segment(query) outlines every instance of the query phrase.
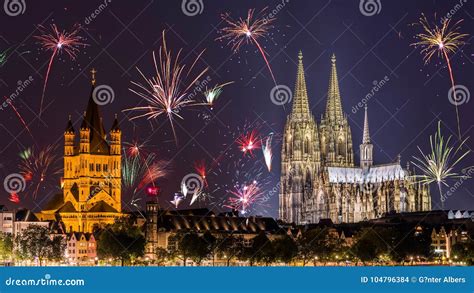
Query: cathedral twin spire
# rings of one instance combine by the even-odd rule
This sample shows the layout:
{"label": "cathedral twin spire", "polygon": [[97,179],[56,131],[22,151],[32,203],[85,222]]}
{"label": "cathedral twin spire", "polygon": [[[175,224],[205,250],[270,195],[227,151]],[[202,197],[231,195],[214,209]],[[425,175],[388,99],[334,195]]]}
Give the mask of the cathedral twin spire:
{"label": "cathedral twin spire", "polygon": [[340,95],[338,79],[336,65],[336,57],[334,53],[331,58],[331,70],[329,86],[328,91],[328,95],[326,109],[325,118],[329,124],[337,123],[342,121],[343,115],[341,99]]}
{"label": "cathedral twin spire", "polygon": [[300,50],[298,57],[299,61],[298,62],[298,66],[296,82],[294,94],[294,98],[292,112],[292,117],[295,118],[300,118],[300,119],[304,118],[308,119],[311,117],[310,112],[308,98],[304,69],[303,62],[303,56]]}
{"label": "cathedral twin spire", "polygon": [[[292,112],[292,118],[307,118],[311,117],[310,112],[304,69],[302,52],[300,51],[298,55],[298,65]],[[327,103],[326,107],[325,118],[330,124],[342,121],[343,113],[337,74],[336,63],[336,58],[333,53],[331,60],[332,65],[328,93]]]}

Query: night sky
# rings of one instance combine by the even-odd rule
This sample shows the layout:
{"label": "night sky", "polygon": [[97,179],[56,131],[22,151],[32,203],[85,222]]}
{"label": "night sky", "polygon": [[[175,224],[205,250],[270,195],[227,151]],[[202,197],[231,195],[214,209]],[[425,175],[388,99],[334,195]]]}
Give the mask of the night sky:
{"label": "night sky", "polygon": [[[265,190],[261,200],[252,207],[251,213],[277,217],[279,192],[275,192],[280,173],[280,144],[283,127],[292,105],[277,106],[271,102],[270,93],[275,85],[262,57],[254,44],[246,44],[235,54],[225,41],[216,40],[220,35],[218,30],[225,25],[220,15],[227,12],[234,18],[245,17],[249,8],[255,8],[257,12],[268,6],[265,16],[282,3],[267,37],[259,40],[266,51],[278,84],[294,87],[299,49],[303,52],[310,105],[318,123],[325,108],[332,54],[336,53],[342,103],[351,125],[355,156],[358,163],[358,147],[362,139],[363,112],[353,108],[371,91],[375,81],[388,80],[368,103],[370,128],[376,164],[394,162],[401,153],[402,167],[418,153],[417,146],[429,152],[429,135],[436,131],[437,123],[441,119],[444,134],[456,136],[455,108],[447,99],[451,84],[444,60],[436,57],[426,66],[419,49],[410,45],[421,28],[412,26],[423,12],[431,20],[443,17],[458,4],[463,3],[452,17],[454,22],[462,18],[461,31],[468,34],[467,44],[451,57],[455,82],[473,91],[474,58],[473,51],[474,6],[471,1],[381,1],[380,13],[370,16],[362,15],[358,1],[217,1],[203,0],[202,13],[188,17],[182,10],[182,1],[110,1],[96,17],[88,19],[103,1],[27,1],[24,14],[12,17],[0,10],[0,52],[7,50],[7,59],[0,68],[0,89],[2,96],[9,96],[17,90],[18,81],[33,80],[12,103],[33,132],[36,145],[10,106],[0,111],[0,175],[3,180],[9,174],[19,172],[20,152],[31,147],[38,149],[56,143],[58,155],[62,155],[64,130],[70,113],[77,131],[90,94],[90,69],[97,68],[97,83],[112,87],[116,99],[101,108],[106,130],[111,129],[114,113],[118,114],[124,142],[140,141],[146,144],[146,150],[170,162],[168,175],[156,183],[163,189],[158,200],[163,207],[174,208],[170,203],[184,175],[195,172],[193,164],[203,159],[209,167],[207,199],[190,207],[208,207],[220,211],[234,185],[257,179]],[[154,74],[152,52],[159,50],[163,29],[166,33],[167,46],[175,53],[182,47],[181,60],[189,66],[201,51],[206,49],[196,66],[197,70],[209,67],[209,71],[201,78],[209,80],[209,86],[235,80],[225,88],[211,111],[209,106],[192,106],[179,111],[185,120],[176,120],[177,145],[168,122],[163,116],[150,122],[143,119],[128,121],[132,115],[121,111],[144,102],[130,91],[131,81],[143,81],[136,68],[140,68],[147,77]],[[80,34],[89,46],[81,48],[75,61],[62,52],[54,61],[46,90],[43,115],[38,117],[43,83],[51,52],[43,50],[34,37],[39,34],[38,24],[48,28],[52,23],[68,31],[75,23],[82,26]],[[253,129],[263,136],[274,134],[273,146],[274,158],[271,174],[266,169],[261,151],[245,157],[234,141],[242,133]],[[59,188],[59,175],[50,174],[35,200],[29,186],[20,194],[21,204],[10,203],[2,187],[0,203],[15,209],[22,206],[38,211]],[[469,179],[446,201],[446,209],[474,209],[474,181]],[[459,106],[460,121],[463,137],[474,136],[473,100]],[[471,154],[460,167],[474,166],[474,160]],[[434,210],[438,207],[437,194],[432,192]],[[181,204],[179,208],[190,208],[189,199]],[[466,148],[474,148],[474,143],[470,139]],[[196,100],[203,101],[203,94],[196,94]],[[124,195],[125,203],[130,195]]]}

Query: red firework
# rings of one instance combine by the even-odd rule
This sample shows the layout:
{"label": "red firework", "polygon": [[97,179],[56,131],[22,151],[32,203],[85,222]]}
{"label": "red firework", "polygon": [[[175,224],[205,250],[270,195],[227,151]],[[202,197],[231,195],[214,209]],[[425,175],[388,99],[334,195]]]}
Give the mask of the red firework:
{"label": "red firework", "polygon": [[49,61],[47,69],[43,88],[40,107],[39,116],[41,116],[45,92],[50,72],[55,56],[63,50],[73,61],[75,59],[79,50],[78,46],[85,46],[88,44],[82,43],[83,38],[79,36],[79,32],[81,27],[79,25],[75,25],[70,32],[60,31],[54,23],[51,27],[51,31],[49,33],[43,26],[39,25],[39,30],[41,31],[41,35],[33,37],[37,38],[45,51],[53,51]]}
{"label": "red firework", "polygon": [[18,194],[16,193],[11,193],[9,197],[9,201],[14,202],[12,203],[19,204],[20,202],[20,198]]}
{"label": "red firework", "polygon": [[207,187],[208,185],[206,176],[207,174],[207,169],[206,164],[204,160],[202,160],[194,163],[194,167],[199,176],[201,176],[201,177],[203,181],[204,187]]}
{"label": "red firework", "polygon": [[256,130],[252,130],[251,132],[241,135],[236,141],[239,146],[240,150],[245,154],[250,153],[250,155],[253,155],[253,151],[260,148],[261,144],[259,136]]}
{"label": "red firework", "polygon": [[256,45],[262,56],[271,75],[273,80],[276,84],[275,78],[266,55],[268,55],[264,50],[258,41],[259,38],[266,38],[269,29],[273,27],[271,23],[277,18],[264,17],[260,17],[266,9],[265,7],[256,17],[254,13],[256,9],[249,9],[245,19],[241,18],[237,20],[233,20],[228,13],[221,15],[222,19],[229,25],[221,30],[223,34],[221,37],[217,38],[217,40],[224,39],[228,39],[228,44],[232,45],[232,48],[236,53],[242,45],[252,43]]}

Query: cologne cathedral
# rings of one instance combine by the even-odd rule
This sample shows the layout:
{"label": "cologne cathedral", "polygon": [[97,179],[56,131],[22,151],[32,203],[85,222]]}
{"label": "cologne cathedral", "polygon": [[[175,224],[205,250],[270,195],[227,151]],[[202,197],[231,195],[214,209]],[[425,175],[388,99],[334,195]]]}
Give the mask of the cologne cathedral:
{"label": "cologne cathedral", "polygon": [[322,115],[319,125],[314,118],[310,110],[305,78],[302,53],[300,52],[291,114],[287,118],[284,133],[282,149],[281,184],[279,199],[279,219],[285,222],[299,224],[317,223],[322,219],[331,219],[333,223],[356,222],[377,218],[388,212],[402,212],[427,211],[431,209],[431,200],[428,186],[413,181],[409,171],[400,165],[400,156],[397,162],[380,165],[373,165],[373,146],[370,139],[367,106],[365,110],[363,140],[359,147],[360,155],[360,166],[355,166],[351,128],[343,111],[338,81],[335,55],[331,59],[331,68],[325,113]]}

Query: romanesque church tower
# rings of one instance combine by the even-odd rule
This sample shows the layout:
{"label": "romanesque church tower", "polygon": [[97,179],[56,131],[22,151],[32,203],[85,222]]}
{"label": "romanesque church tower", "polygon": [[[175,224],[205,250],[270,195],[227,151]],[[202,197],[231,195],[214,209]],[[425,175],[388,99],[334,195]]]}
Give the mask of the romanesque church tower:
{"label": "romanesque church tower", "polygon": [[62,193],[54,196],[38,216],[43,219],[62,221],[67,232],[92,232],[94,228],[108,224],[114,223],[115,219],[122,216],[121,209],[121,132],[116,115],[109,133],[109,139],[107,137],[99,107],[94,100],[93,95],[96,83],[95,76],[95,70],[92,70],[92,86],[88,103],[78,133],[74,128],[70,116],[64,134],[64,174],[62,180]]}

